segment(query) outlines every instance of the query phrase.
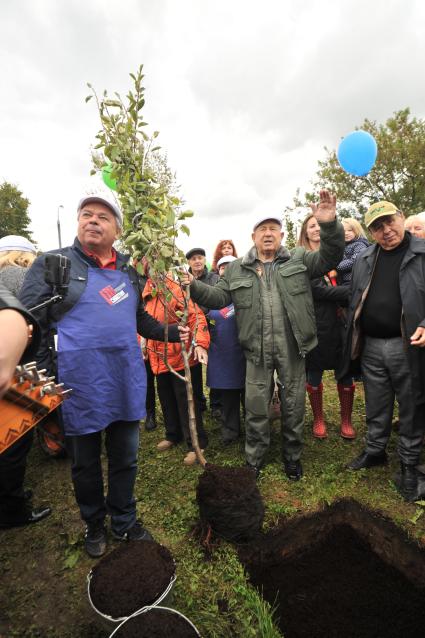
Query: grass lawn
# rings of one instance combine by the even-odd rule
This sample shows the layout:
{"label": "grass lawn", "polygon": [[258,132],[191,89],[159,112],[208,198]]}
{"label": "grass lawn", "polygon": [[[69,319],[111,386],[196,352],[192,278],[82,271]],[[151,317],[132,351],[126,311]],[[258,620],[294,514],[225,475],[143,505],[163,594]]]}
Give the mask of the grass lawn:
{"label": "grass lawn", "polygon": [[[95,561],[86,556],[83,547],[83,527],[74,500],[70,477],[69,460],[52,460],[45,457],[36,443],[29,458],[26,485],[34,490],[36,504],[43,502],[53,505],[53,514],[38,525],[2,532],[0,548],[0,638],[100,638],[109,634],[99,628],[87,601],[86,576]],[[197,520],[195,493],[200,467],[187,468],[183,465],[184,447],[179,446],[164,453],[157,452],[156,445],[163,437],[163,426],[150,433],[141,430],[140,465],[136,486],[139,514],[156,539],[171,549],[177,563],[177,579],[172,606],[188,616],[198,628],[203,638],[251,637],[276,638],[281,635],[274,624],[270,608],[250,585],[238,560],[236,550],[229,543],[221,542],[208,559],[191,531]],[[395,450],[397,435],[393,435],[389,446],[390,464],[386,467],[353,473],[345,470],[343,466],[364,448],[364,420],[363,387],[358,383],[354,411],[354,423],[359,437],[352,442],[342,440],[339,434],[339,410],[335,384],[329,374],[325,383],[325,408],[329,437],[321,441],[311,437],[311,411],[307,408],[303,461],[304,477],[299,483],[290,483],[281,471],[279,421],[273,421],[272,440],[266,464],[258,484],[266,506],[265,531],[276,526],[282,517],[292,517],[315,511],[341,497],[352,497],[372,508],[380,510],[425,546],[425,516],[420,505],[403,503],[390,480],[399,466]],[[211,439],[206,454],[208,461],[220,465],[240,465],[244,463],[243,443],[227,448],[221,447],[219,427],[206,416],[206,425]],[[115,546],[111,539],[109,547]]]}

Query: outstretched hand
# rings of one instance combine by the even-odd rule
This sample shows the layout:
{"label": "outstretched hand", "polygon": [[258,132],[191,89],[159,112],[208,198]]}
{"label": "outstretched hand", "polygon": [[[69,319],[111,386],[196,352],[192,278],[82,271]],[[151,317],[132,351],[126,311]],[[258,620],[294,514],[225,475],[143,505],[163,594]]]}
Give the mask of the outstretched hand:
{"label": "outstretched hand", "polygon": [[184,286],[189,286],[193,280],[194,278],[192,274],[182,268],[178,273],[179,280],[181,285]]}
{"label": "outstretched hand", "polygon": [[336,216],[336,196],[329,191],[325,189],[320,191],[319,198],[319,202],[316,204],[311,204],[310,206],[313,214],[316,218],[319,223],[324,222],[333,221]]}

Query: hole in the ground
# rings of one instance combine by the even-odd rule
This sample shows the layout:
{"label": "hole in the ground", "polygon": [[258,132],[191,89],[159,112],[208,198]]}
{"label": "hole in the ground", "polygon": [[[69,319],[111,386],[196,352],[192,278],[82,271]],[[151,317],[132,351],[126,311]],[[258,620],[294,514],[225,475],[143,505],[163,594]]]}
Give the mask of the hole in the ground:
{"label": "hole in the ground", "polygon": [[253,584],[260,590],[267,601],[276,605],[280,628],[286,638],[419,638],[425,635],[425,550],[409,540],[406,534],[393,523],[378,513],[368,510],[352,500],[343,500],[316,514],[286,522],[254,544],[240,548],[239,554]]}

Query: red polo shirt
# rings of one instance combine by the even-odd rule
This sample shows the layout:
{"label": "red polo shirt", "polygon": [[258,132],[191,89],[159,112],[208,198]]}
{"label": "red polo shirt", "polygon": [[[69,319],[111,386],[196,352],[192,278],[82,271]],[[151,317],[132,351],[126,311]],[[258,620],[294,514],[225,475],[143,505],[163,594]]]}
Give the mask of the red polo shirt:
{"label": "red polo shirt", "polygon": [[104,263],[102,263],[97,255],[88,251],[83,248],[84,253],[95,261],[99,268],[103,269],[107,269],[116,270],[116,266],[117,254],[114,248],[112,246],[112,253],[110,259]]}

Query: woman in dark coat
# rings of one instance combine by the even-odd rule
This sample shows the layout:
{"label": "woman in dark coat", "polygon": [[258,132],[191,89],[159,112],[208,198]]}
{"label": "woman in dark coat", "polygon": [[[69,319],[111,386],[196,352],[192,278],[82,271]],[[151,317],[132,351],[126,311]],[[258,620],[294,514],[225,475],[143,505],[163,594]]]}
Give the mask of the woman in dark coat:
{"label": "woman in dark coat", "polygon": [[[344,312],[341,307],[348,305],[349,291],[348,286],[337,286],[335,270],[326,275],[311,281],[316,321],[318,344],[307,356],[306,360],[307,390],[313,413],[313,436],[317,438],[325,438],[327,434],[323,413],[323,389],[322,378],[324,370],[335,370],[335,378],[339,378],[339,368],[342,358]],[[341,436],[346,439],[354,439],[356,435],[352,425],[351,419],[355,387],[351,376],[347,375],[339,380],[337,386],[340,403],[341,422],[340,429]],[[298,245],[310,250],[318,250],[320,246],[320,227],[313,215],[308,215],[302,225],[298,241]]]}
{"label": "woman in dark coat", "polygon": [[[222,410],[222,441],[225,446],[237,440],[240,434],[241,425],[240,420],[240,404],[244,402],[244,396],[246,369],[246,361],[238,339],[236,322],[233,303],[226,307],[219,310],[210,310],[208,316],[210,327],[211,341],[208,355],[207,384],[211,389],[219,389],[221,398]],[[228,264],[235,260],[235,256],[227,255],[218,260],[217,266],[220,277],[222,277]]]}

